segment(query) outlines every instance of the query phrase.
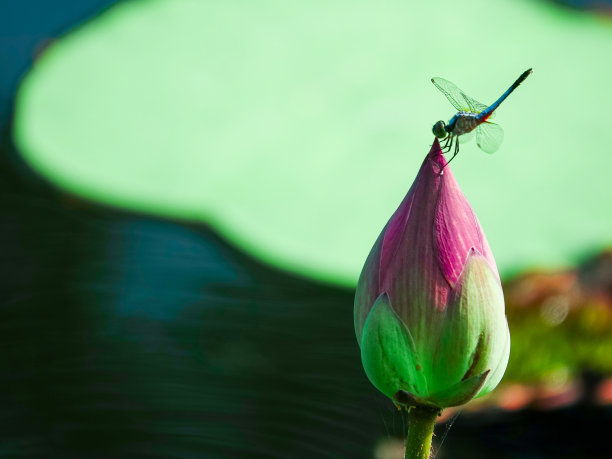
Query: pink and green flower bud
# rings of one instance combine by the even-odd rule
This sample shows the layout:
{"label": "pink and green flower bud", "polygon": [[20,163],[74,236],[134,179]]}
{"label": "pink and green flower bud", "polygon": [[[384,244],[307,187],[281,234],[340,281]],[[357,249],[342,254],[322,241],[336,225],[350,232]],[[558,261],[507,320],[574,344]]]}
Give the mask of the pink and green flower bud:
{"label": "pink and green flower bud", "polygon": [[354,311],[355,329],[365,372],[375,387],[401,405],[428,405],[441,408],[463,404],[494,389],[502,378],[509,358],[510,338],[505,313],[503,293],[496,265],[484,233],[471,207],[459,187],[450,169],[447,165],[436,139],[410,190],[378,238],[367,259],[357,286]]}

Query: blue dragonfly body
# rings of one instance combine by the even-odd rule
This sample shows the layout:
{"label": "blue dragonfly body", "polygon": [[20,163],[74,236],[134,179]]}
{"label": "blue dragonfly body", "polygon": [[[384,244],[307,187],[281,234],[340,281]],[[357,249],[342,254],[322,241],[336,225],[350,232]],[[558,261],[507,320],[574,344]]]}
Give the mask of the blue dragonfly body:
{"label": "blue dragonfly body", "polygon": [[488,121],[494,116],[494,112],[505,99],[532,73],[532,69],[528,69],[490,106],[485,105],[470,97],[450,81],[438,77],[432,78],[432,82],[447,98],[458,111],[447,123],[441,120],[434,124],[432,131],[437,138],[446,139],[444,146],[445,151],[449,151],[454,144],[454,154],[450,161],[459,153],[459,142],[463,143],[471,139],[472,135],[476,133],[476,140],[478,147],[487,153],[494,153],[499,147],[503,139],[503,131],[500,125]]}

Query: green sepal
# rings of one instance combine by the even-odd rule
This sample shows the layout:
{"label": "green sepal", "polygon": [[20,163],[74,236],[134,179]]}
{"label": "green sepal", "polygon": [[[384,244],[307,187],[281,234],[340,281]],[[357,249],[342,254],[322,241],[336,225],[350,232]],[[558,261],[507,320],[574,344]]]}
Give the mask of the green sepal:
{"label": "green sepal", "polygon": [[504,374],[509,360],[510,350],[510,346],[511,342],[509,330],[507,323],[505,332],[506,338],[504,347],[502,351],[501,358],[497,366],[493,370],[480,392],[478,393],[477,397],[479,397],[487,394],[497,387],[502,378]]}
{"label": "green sepal", "polygon": [[[482,395],[495,387],[504,373],[509,351],[509,339],[507,322],[505,317],[503,292],[499,280],[486,261],[477,251],[472,250],[468,256],[464,269],[457,282],[446,310],[443,324],[435,350],[433,360],[438,363],[432,369],[430,388],[432,395],[426,398],[436,402],[439,406],[447,406],[443,400],[435,400],[434,394],[448,394],[462,383],[475,377],[479,378],[484,374],[488,376],[495,376],[495,380],[485,379],[474,396]],[[462,397],[462,390],[458,397]]]}
{"label": "green sepal", "polygon": [[366,374],[374,386],[387,396],[392,399],[397,392],[402,390],[419,397],[426,395],[427,386],[410,331],[393,310],[388,295],[384,292],[376,300],[366,320],[362,334],[361,351],[362,363]]}
{"label": "green sepal", "polygon": [[486,381],[490,373],[490,370],[487,371],[479,375],[470,377],[444,390],[431,395],[431,396],[424,400],[432,405],[443,407],[447,407],[463,405],[474,398],[480,392]]}

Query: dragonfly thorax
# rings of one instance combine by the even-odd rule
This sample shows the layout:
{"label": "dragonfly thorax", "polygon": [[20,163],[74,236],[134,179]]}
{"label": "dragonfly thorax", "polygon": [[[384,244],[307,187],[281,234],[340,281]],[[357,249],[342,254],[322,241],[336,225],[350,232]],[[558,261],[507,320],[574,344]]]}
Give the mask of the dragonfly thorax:
{"label": "dragonfly thorax", "polygon": [[449,122],[446,128],[453,135],[457,136],[468,133],[475,129],[478,125],[482,123],[481,117],[477,113],[465,112],[458,112]]}

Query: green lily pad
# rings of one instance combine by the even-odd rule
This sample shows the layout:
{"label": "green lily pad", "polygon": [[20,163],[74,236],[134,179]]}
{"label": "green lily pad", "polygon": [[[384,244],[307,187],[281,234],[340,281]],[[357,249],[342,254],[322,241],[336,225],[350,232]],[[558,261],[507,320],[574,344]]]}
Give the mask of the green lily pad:
{"label": "green lily pad", "polygon": [[485,156],[473,143],[465,145],[451,167],[482,222],[502,273],[532,265],[555,266],[571,264],[583,253],[612,242],[612,194],[607,183],[612,157],[608,150],[609,106],[606,102],[612,65],[612,24],[590,15],[566,11],[544,2],[445,1],[413,3],[397,0],[369,2],[200,1],[152,0],[120,3],[50,46],[24,79],[17,97],[14,132],[18,148],[33,167],[62,189],[111,205],[168,216],[209,222],[234,242],[265,261],[302,274],[348,285],[354,284],[370,247],[409,187],[432,141],[431,126],[439,119],[449,120],[454,109],[428,80],[435,75],[445,77],[485,104],[493,102],[527,67],[535,71],[500,108],[496,119],[507,133],[498,153]]}

